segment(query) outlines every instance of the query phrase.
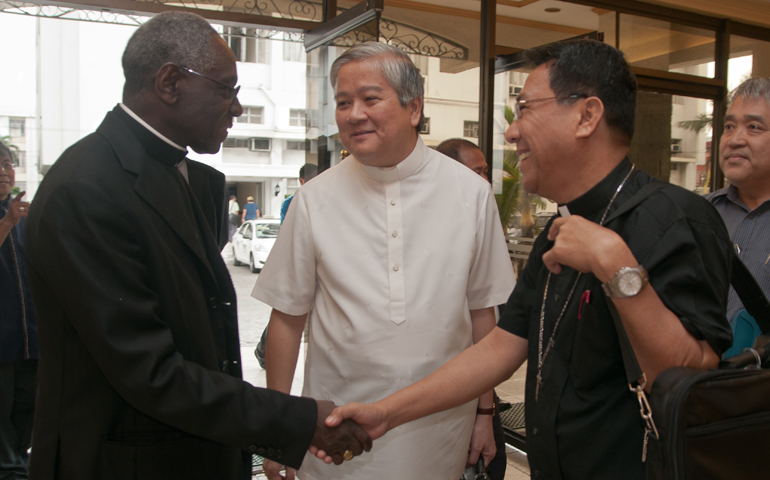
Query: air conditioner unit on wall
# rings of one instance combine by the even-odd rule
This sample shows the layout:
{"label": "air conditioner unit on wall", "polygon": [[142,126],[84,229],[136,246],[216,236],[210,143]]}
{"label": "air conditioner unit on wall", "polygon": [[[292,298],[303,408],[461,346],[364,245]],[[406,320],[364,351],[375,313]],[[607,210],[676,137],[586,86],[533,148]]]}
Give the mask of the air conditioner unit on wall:
{"label": "air conditioner unit on wall", "polygon": [[509,96],[518,96],[522,88],[522,87],[514,85],[509,85]]}
{"label": "air conditioner unit on wall", "polygon": [[679,144],[672,144],[671,147],[671,152],[674,153],[680,153],[681,151],[681,145]]}

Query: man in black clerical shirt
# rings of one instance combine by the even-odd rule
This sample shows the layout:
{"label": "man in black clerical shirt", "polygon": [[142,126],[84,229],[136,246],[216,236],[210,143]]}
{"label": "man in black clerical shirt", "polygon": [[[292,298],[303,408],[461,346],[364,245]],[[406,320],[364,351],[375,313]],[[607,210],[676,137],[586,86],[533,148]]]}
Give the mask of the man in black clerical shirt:
{"label": "man in black clerical shirt", "polygon": [[620,51],[600,42],[584,40],[544,46],[527,52],[533,68],[515,104],[515,120],[505,134],[508,141],[516,144],[525,189],[559,203],[559,214],[536,240],[527,266],[510,298],[498,328],[429,377],[373,405],[351,404],[336,410],[326,423],[332,425],[344,418],[355,418],[374,438],[405,422],[461,403],[505,380],[527,360],[526,412],[528,457],[533,478],[644,479],[643,449],[645,431],[636,396],[628,390],[615,328],[606,303],[614,303],[647,380],[647,392],[660,372],[672,366],[715,367],[722,352],[731,345],[731,332],[725,316],[732,243],[718,214],[705,199],[676,186],[664,185],[620,215],[612,216],[644,186],[655,181],[626,158],[633,133],[637,83]]}
{"label": "man in black clerical shirt", "polygon": [[145,23],[131,36],[122,59],[126,79],[122,103],[107,115],[97,131],[73,145],[58,159],[41,184],[28,220],[26,236],[28,271],[38,318],[40,351],[39,386],[32,441],[30,479],[160,478],[251,479],[251,458],[254,453],[298,467],[312,443],[338,463],[371,446],[365,432],[351,423],[335,431],[322,423],[333,404],[256,388],[242,380],[235,291],[219,250],[227,239],[224,176],[209,166],[185,158],[188,147],[200,153],[216,153],[242,108],[239,102],[235,58],[225,42],[203,18],[189,13],[164,12]]}

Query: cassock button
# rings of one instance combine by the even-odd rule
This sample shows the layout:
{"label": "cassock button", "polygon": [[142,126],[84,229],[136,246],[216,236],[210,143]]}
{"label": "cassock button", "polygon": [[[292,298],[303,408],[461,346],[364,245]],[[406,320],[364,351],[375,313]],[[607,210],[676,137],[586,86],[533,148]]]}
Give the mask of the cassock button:
{"label": "cassock button", "polygon": [[221,364],[221,368],[223,372],[227,372],[228,362],[229,364],[228,360],[223,360]]}
{"label": "cassock button", "polygon": [[257,449],[256,445],[252,444],[247,446],[247,451],[248,451],[253,454],[254,453],[256,453],[258,449]]}
{"label": "cassock button", "polygon": [[265,449],[261,447],[257,449],[256,453],[261,456],[264,456],[265,454]]}
{"label": "cassock button", "polygon": [[266,455],[269,457],[274,457],[275,452],[273,448],[268,448],[267,452],[266,450]]}
{"label": "cassock button", "polygon": [[536,435],[538,435],[538,430],[536,426],[533,430],[533,434]]}
{"label": "cassock button", "polygon": [[214,297],[212,297],[208,300],[208,304],[210,308],[215,309],[217,308],[219,304],[218,300]]}

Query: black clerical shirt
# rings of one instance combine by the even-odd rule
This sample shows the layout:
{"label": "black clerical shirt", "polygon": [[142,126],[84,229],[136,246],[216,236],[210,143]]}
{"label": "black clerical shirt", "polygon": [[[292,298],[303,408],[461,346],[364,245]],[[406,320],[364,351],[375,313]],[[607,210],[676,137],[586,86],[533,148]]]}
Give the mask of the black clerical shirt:
{"label": "black clerical shirt", "polygon": [[[528,456],[533,479],[644,479],[642,456],[644,428],[636,398],[628,389],[616,332],[603,296],[599,280],[593,274],[582,274],[555,335],[555,343],[543,366],[543,382],[536,402],[535,397],[541,305],[548,272],[542,261],[542,255],[554,245],[546,239],[550,223],[535,242],[527,265],[509,300],[498,326],[528,340],[528,356],[526,398],[526,423]],[[719,356],[731,345],[732,337],[725,310],[730,277],[731,242],[722,221],[708,201],[679,187],[667,185],[654,192],[640,204],[605,225],[623,238],[636,258],[648,271],[651,284],[667,308],[677,315],[685,327],[696,339],[706,340]],[[570,212],[598,223],[617,188],[630,170],[632,164],[626,158],[604,179],[582,196],[566,205]],[[557,319],[577,276],[578,271],[565,267],[560,274],[551,276],[545,310],[543,345],[545,349]],[[655,180],[644,172],[636,170],[630,176],[609,211],[609,216],[643,186]]]}

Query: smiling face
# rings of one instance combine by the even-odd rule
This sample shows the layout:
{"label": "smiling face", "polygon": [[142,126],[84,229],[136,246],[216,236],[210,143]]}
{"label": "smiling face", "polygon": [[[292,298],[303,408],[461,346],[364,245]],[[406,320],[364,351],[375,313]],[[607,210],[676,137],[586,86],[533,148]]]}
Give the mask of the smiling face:
{"label": "smiling face", "polygon": [[388,167],[395,166],[407,157],[414,149],[417,139],[416,127],[420,119],[422,104],[422,98],[413,99],[405,107],[400,104],[396,90],[390,86],[374,61],[353,61],[342,66],[337,77],[335,92],[336,108],[336,119],[342,143],[361,164],[380,167]]}
{"label": "smiling face", "polygon": [[[182,71],[180,81],[184,82],[184,91],[180,95],[178,115],[179,130],[185,144],[197,152],[212,154],[218,152],[228,133],[228,129],[232,127],[234,118],[240,116],[243,110],[237,98],[231,99],[229,89],[209,79]],[[216,52],[216,61],[213,67],[198,73],[229,86],[235,86],[237,82],[237,73],[234,55],[222,38],[216,35],[212,35],[213,48]]]}
{"label": "smiling face", "polygon": [[15,183],[15,172],[12,160],[7,154],[0,152],[0,201],[4,201],[8,198]]}
{"label": "smiling face", "polygon": [[[519,160],[519,167],[523,177],[522,184],[526,191],[563,203],[560,194],[565,183],[569,181],[570,173],[568,168],[571,152],[575,147],[574,142],[570,143],[570,139],[574,139],[569,113],[573,105],[560,105],[555,99],[532,103],[528,106],[521,106],[521,113],[518,120],[511,123],[505,135],[508,142],[516,144],[516,149]],[[539,65],[529,76],[519,96],[523,100],[545,99],[555,97],[555,92],[550,88],[548,63]]]}
{"label": "smiling face", "polygon": [[770,106],[764,98],[750,99],[741,95],[733,101],[725,118],[724,132],[721,138],[720,151],[720,165],[727,179],[740,190],[744,190],[752,196],[761,197],[770,195]]}

